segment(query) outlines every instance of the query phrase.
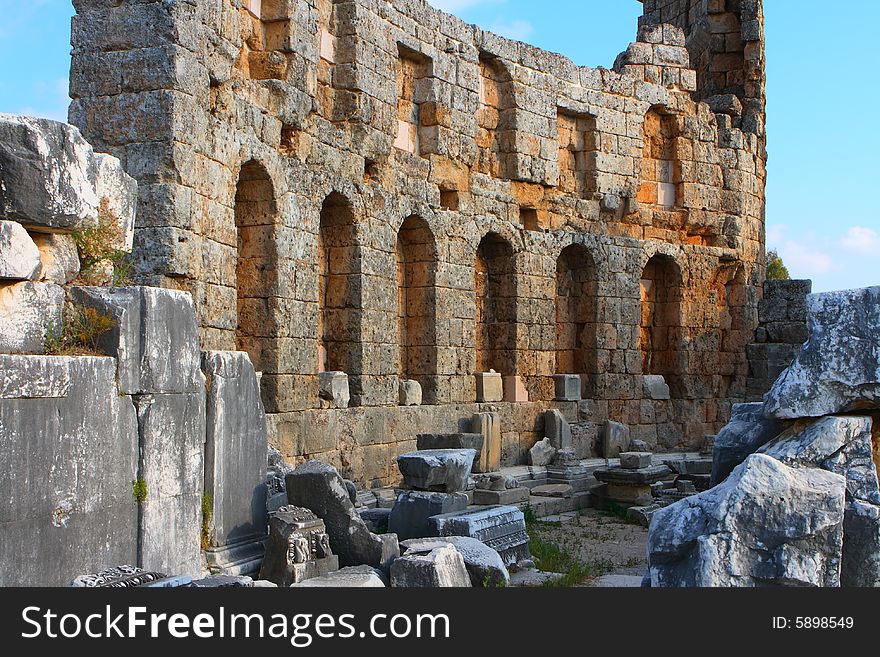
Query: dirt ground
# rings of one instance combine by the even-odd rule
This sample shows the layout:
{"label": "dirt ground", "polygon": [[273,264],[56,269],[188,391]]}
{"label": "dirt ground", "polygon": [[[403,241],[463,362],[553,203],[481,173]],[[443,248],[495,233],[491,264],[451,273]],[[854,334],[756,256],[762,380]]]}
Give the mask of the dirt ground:
{"label": "dirt ground", "polygon": [[611,575],[643,576],[647,568],[646,550],[647,542],[647,529],[635,524],[630,523],[618,517],[592,509],[582,510],[577,519],[568,524],[540,523],[541,537],[547,541],[552,541],[575,559],[586,564],[601,564],[601,568]]}

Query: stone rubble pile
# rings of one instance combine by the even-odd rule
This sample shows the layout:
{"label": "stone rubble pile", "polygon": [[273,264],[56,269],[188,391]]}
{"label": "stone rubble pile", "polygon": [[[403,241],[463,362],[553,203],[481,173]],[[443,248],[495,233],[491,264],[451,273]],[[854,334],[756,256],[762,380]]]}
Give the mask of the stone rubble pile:
{"label": "stone rubble pile", "polygon": [[790,367],[782,373],[762,403],[736,406],[733,419],[716,437],[712,475],[716,487],[656,512],[650,526],[648,583],[652,586],[880,586],[880,490],[877,476],[880,448],[876,423],[880,409],[880,287],[812,295],[807,300],[810,336]]}

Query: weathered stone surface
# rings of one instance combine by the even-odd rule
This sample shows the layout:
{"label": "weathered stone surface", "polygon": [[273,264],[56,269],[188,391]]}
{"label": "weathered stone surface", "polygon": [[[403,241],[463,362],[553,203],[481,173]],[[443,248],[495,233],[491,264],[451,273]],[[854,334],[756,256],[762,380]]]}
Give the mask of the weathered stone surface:
{"label": "weathered stone surface", "polygon": [[544,414],[545,429],[544,430],[545,437],[549,438],[552,445],[558,450],[566,450],[572,448],[572,433],[570,425],[561,412],[557,409],[549,409]]}
{"label": "weathered stone surface", "polygon": [[867,503],[857,499],[848,499],[846,503],[841,572],[841,587],[880,587],[880,506]]}
{"label": "weathered stone surface", "polygon": [[501,466],[502,446],[501,420],[498,413],[483,412],[474,414],[471,424],[471,431],[483,435],[483,441],[482,448],[479,459],[475,459],[475,463],[479,463],[479,468],[473,471],[478,472],[491,472],[499,470]]}
{"label": "weathered stone surface", "polygon": [[[193,581],[190,585],[195,588],[252,588],[258,585],[251,577],[243,576],[217,575]],[[265,587],[265,583],[261,583],[259,587]]]}
{"label": "weathered stone surface", "polygon": [[147,495],[141,505],[140,522],[141,544],[141,565],[150,570],[197,576],[202,572],[201,535],[205,432],[205,386],[193,393],[143,395],[133,396],[138,418],[140,462],[139,477],[146,483]]}
{"label": "weathered stone surface", "polygon": [[620,455],[620,466],[624,469],[636,470],[637,469],[650,467],[652,463],[652,454],[648,452],[622,452]]}
{"label": "weathered stone surface", "polygon": [[659,375],[645,375],[643,381],[644,391],[648,399],[657,400],[670,400],[670,390],[663,376]]}
{"label": "weathered stone surface", "polygon": [[850,411],[880,409],[880,286],[862,289],[811,295],[807,299],[809,317],[810,337],[790,367],[781,375],[765,398],[765,413],[773,417],[785,419],[821,416]]}
{"label": "weathered stone surface", "polygon": [[319,587],[340,588],[385,588],[387,584],[382,571],[368,566],[346,567],[319,577],[308,579],[292,585],[292,587],[298,587],[315,588]]}
{"label": "weathered stone surface", "polygon": [[512,376],[503,376],[503,398],[505,402],[514,403],[527,403],[529,400],[529,394],[525,385],[524,377],[517,375]]}
{"label": "weathered stone surface", "polygon": [[468,449],[457,450],[424,450],[408,453],[397,457],[397,463],[406,485],[416,489],[452,493],[463,491],[467,488],[468,480],[476,454],[476,450]]}
{"label": "weathered stone surface", "polygon": [[74,231],[95,223],[100,198],[96,190],[97,166],[92,148],[83,138],[75,127],[54,121],[0,113],[0,214],[31,227]]}
{"label": "weathered stone surface", "polygon": [[130,252],[133,246],[137,201],[137,182],[124,171],[120,161],[115,157],[105,154],[94,154],[97,169],[96,188],[99,199],[106,204],[106,209],[116,217],[119,230],[119,239],[112,245],[117,249]]}
{"label": "weathered stone surface", "polygon": [[39,280],[63,285],[76,279],[80,270],[80,265],[76,243],[71,235],[62,234],[33,233],[32,238],[39,251],[41,266],[38,276]]}
{"label": "weathered stone surface", "polygon": [[322,401],[322,406],[326,408],[348,408],[350,401],[350,392],[349,379],[346,373],[338,371],[332,371],[319,373],[319,396]]}
{"label": "weathered stone surface", "polygon": [[506,505],[515,505],[528,502],[530,495],[530,490],[526,487],[501,490],[488,490],[476,489],[473,493],[473,504],[483,506]]}
{"label": "weathered stone surface", "polygon": [[483,435],[478,433],[455,433],[451,434],[417,434],[417,450],[473,449],[476,453],[472,471],[477,472],[482,472],[481,465],[481,459],[483,451],[484,441]]}
{"label": "weathered stone surface", "polygon": [[402,406],[420,406],[422,403],[422,388],[418,381],[412,380],[402,380],[399,385],[399,404]]}
{"label": "weathered stone surface", "polygon": [[602,440],[602,456],[605,458],[618,458],[620,453],[629,450],[630,436],[630,430],[628,426],[611,420],[608,420],[603,423],[601,436]]}
{"label": "weathered stone surface", "polygon": [[17,280],[31,280],[35,279],[40,269],[40,252],[36,245],[25,229],[18,222],[0,220],[0,279]]}
{"label": "weathered stone surface", "polygon": [[299,466],[286,476],[286,488],[290,505],[306,507],[324,521],[333,551],[339,558],[340,564],[344,566],[366,565],[385,568],[400,552],[395,534],[380,536],[371,533],[353,506],[341,477],[333,466],[316,461],[310,461]]}
{"label": "weathered stone surface", "polygon": [[324,523],[309,510],[297,507],[285,506],[278,510],[272,517],[269,523],[269,537],[260,571],[260,579],[270,581],[281,587],[287,587],[294,583],[321,576],[338,569],[338,559],[331,551]]}
{"label": "weathered stone surface", "polygon": [[117,325],[99,338],[99,345],[105,353],[117,357],[119,372],[118,376],[120,391],[126,394],[197,392],[203,384],[200,369],[201,354],[192,298],[189,294],[173,290],[147,287],[106,288],[90,287],[73,287],[70,293],[75,302],[98,310],[113,317]]}
{"label": "weathered stone surface", "polygon": [[558,450],[552,444],[550,438],[545,438],[536,443],[529,451],[529,459],[530,465],[539,467],[549,465],[553,460]]}
{"label": "weathered stone surface", "polygon": [[475,375],[476,381],[476,400],[481,403],[494,402],[499,402],[503,400],[504,396],[504,390],[502,377],[500,373],[492,372],[478,373]]}
{"label": "weathered stone surface", "polygon": [[554,376],[555,388],[555,400],[560,401],[577,401],[581,400],[582,389],[582,381],[580,376],[575,374],[560,374]]}
{"label": "weathered stone surface", "polygon": [[655,513],[649,531],[648,554],[652,587],[789,585],[800,586],[839,586],[840,576],[846,482],[842,476],[812,468],[793,469],[764,454],[756,454],[748,457],[723,483],[708,491],[682,500]]}
{"label": "weathered stone surface", "polygon": [[429,519],[429,527],[433,535],[438,537],[465,536],[477,539],[498,552],[506,564],[513,564],[525,559],[530,559],[524,513],[514,506],[498,506],[473,509],[435,516]]}
{"label": "weathered stone surface", "polygon": [[[7,390],[18,390],[18,398],[0,398],[0,457],[4,473],[0,480],[0,530],[3,536],[0,545],[0,586],[65,586],[79,574],[99,572],[111,564],[137,563],[138,508],[131,489],[138,472],[138,427],[135,409],[129,397],[120,396],[116,387],[116,364],[112,358],[80,357],[4,356],[0,368]],[[43,372],[49,379],[37,383]]]}
{"label": "weathered stone surface", "polygon": [[390,508],[370,508],[366,509],[359,509],[358,512],[371,532],[378,534],[383,534],[389,532],[390,516],[393,510]]}
{"label": "weathered stone surface", "polygon": [[763,413],[763,405],[759,403],[734,405],[730,422],[718,433],[714,440],[712,474],[712,485],[722,482],[735,467],[744,461],[746,457],[754,452],[784,431],[789,426],[787,422],[765,417]]}
{"label": "weathered stone surface", "polygon": [[61,330],[65,296],[63,288],[51,283],[22,282],[0,285],[0,352],[16,354],[38,354],[44,352],[47,332],[51,329],[57,331]]}
{"label": "weathered stone surface", "polygon": [[436,548],[425,554],[419,553],[403,556],[393,562],[391,569],[391,586],[399,588],[422,588],[471,587],[471,581],[462,556],[452,545],[444,545]]}
{"label": "weathered stone surface", "polygon": [[404,556],[421,555],[427,554],[438,548],[450,545],[456,549],[462,556],[473,587],[504,587],[509,584],[510,578],[508,571],[498,552],[476,539],[468,537],[450,536],[442,538],[414,539],[400,543],[404,550]]}
{"label": "weathered stone surface", "polygon": [[571,485],[567,484],[547,484],[545,485],[537,486],[531,489],[531,495],[538,497],[553,497],[568,498],[572,496],[573,489]]}
{"label": "weathered stone surface", "polygon": [[420,491],[405,491],[397,498],[388,520],[388,531],[396,534],[400,540],[430,536],[428,519],[433,516],[466,510],[468,504],[468,496],[463,493],[444,493]]}
{"label": "weathered stone surface", "polygon": [[669,476],[673,473],[667,465],[655,465],[637,469],[628,469],[613,466],[600,468],[596,469],[593,474],[600,481],[608,483],[623,484],[651,484]]}

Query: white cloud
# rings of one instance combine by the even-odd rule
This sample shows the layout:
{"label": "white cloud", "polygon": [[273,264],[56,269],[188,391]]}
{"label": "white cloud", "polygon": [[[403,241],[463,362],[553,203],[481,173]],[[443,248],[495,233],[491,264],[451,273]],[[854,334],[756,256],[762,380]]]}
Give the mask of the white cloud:
{"label": "white cloud", "polygon": [[808,244],[802,244],[792,240],[786,240],[778,248],[779,254],[793,276],[798,272],[803,276],[809,277],[830,272],[834,263],[834,259],[831,254]]}
{"label": "white cloud", "polygon": [[534,27],[530,22],[523,20],[516,20],[508,22],[495,22],[489,26],[489,30],[501,36],[512,39],[521,41],[527,39],[534,31]]}
{"label": "white cloud", "polygon": [[30,104],[17,110],[18,114],[43,118],[47,118],[63,122],[67,122],[68,110],[70,100],[68,91],[69,87],[69,78],[59,78],[51,81],[36,81],[33,85],[33,91]]}
{"label": "white cloud", "polygon": [[880,255],[880,235],[874,230],[870,228],[859,226],[854,226],[848,230],[840,240],[844,249],[863,255],[870,255],[875,256]]}

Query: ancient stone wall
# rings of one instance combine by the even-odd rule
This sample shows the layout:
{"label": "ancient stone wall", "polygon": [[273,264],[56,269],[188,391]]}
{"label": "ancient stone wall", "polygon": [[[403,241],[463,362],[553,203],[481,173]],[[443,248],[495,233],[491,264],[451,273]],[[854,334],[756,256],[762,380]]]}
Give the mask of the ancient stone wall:
{"label": "ancient stone wall", "polygon": [[764,282],[763,297],[758,306],[759,325],[756,330],[754,342],[746,347],[749,366],[749,376],[747,380],[747,401],[760,401],[780,375],[791,363],[809,337],[807,309],[807,297],[811,292],[813,283],[809,280],[796,280],[774,281],[769,280]]}
{"label": "ancient stone wall", "polygon": [[[632,425],[634,437],[668,449],[699,444],[728,418],[731,403],[745,397],[745,345],[751,342],[764,266],[764,138],[762,94],[763,72],[760,2],[729,3],[731,47],[747,62],[749,85],[707,77],[721,51],[699,46],[689,21],[666,7],[687,5],[689,17],[715,24],[717,1],[702,15],[699,4],[648,2],[638,38],[610,70],[580,67],[558,55],[498,37],[415,0],[277,0],[174,3],[74,0],[71,120],[100,148],[116,154],[140,184],[135,250],[141,282],[192,292],[205,349],[246,349],[262,373],[262,392],[272,440],[291,459],[320,456],[359,481],[392,478],[388,459],[413,445],[413,415],[436,431],[469,421],[476,398],[475,374],[490,368],[521,379],[531,403],[519,408],[509,400],[481,407],[503,413],[506,464],[518,463],[542,432],[540,409],[553,404],[555,374],[580,374],[586,402],[574,420],[594,424],[608,417]],[[324,370],[347,373],[352,409],[322,409],[318,375]],[[424,414],[398,406],[401,379],[421,383]],[[663,375],[670,383],[671,399],[651,399],[642,376]]]}

